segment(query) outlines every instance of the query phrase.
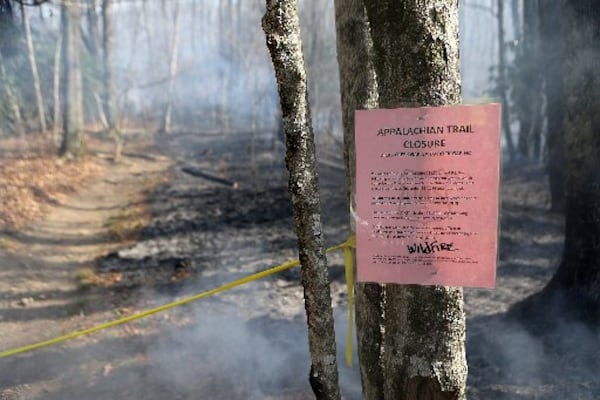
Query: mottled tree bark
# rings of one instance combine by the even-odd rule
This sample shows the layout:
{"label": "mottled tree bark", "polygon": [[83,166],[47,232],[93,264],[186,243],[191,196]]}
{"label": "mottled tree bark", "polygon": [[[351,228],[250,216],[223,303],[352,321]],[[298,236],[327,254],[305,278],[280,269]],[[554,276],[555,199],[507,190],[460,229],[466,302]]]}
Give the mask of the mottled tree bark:
{"label": "mottled tree bark", "polygon": [[[363,0],[335,0],[335,10],[337,45],[337,55],[340,72],[340,82],[344,139],[344,156],[346,167],[346,182],[348,200],[352,210],[355,210],[355,160],[354,111],[358,109],[368,109],[377,107],[378,92],[375,71],[373,67],[373,45],[364,7]],[[378,284],[369,283],[367,284],[357,283],[355,287],[356,297],[356,314],[358,350],[363,391],[366,399],[383,399],[383,372],[380,360],[381,354],[383,312],[381,300],[382,287]],[[350,223],[352,234],[355,230],[355,218],[351,214]]]}
{"label": "mottled tree bark", "polygon": [[340,399],[333,318],[327,264],[325,255],[320,215],[321,211],[314,141],[308,98],[305,66],[303,56],[296,0],[267,0],[265,13],[262,24],[276,74],[286,136],[286,163],[289,173],[289,188],[300,252],[299,256],[302,266],[302,280],[307,318],[309,347],[311,355],[311,368],[309,381],[317,399]]}
{"label": "mottled tree bark", "polygon": [[[353,111],[358,108],[383,107],[456,104],[461,102],[458,62],[458,3],[452,0],[429,2],[424,0],[407,2],[359,0],[351,1],[339,0],[336,4],[336,16],[338,28],[338,55],[340,70],[348,168],[353,168]],[[465,335],[462,288],[424,287],[388,284],[383,286],[369,284],[357,288],[357,319],[363,393],[367,400],[394,399],[464,399],[466,382]]]}
{"label": "mottled tree bark", "polygon": [[83,148],[83,136],[82,132],[83,118],[82,89],[82,76],[80,55],[81,51],[80,11],[78,2],[63,2],[61,9],[61,18],[63,42],[62,51],[63,69],[62,81],[63,95],[63,139],[59,155],[69,158],[76,158],[81,155]]}

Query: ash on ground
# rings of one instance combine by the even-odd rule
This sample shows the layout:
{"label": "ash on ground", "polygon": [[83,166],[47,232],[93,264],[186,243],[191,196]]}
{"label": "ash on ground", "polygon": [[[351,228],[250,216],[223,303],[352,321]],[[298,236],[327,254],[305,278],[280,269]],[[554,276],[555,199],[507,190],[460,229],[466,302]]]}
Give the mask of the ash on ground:
{"label": "ash on ground", "polygon": [[[152,197],[153,220],[142,232],[139,242],[98,262],[99,271],[118,270],[128,275],[123,284],[144,286],[153,285],[158,293],[180,296],[205,290],[297,257],[296,242],[288,193],[283,149],[272,150],[269,142],[260,143],[252,158],[250,143],[189,135],[172,140],[167,147],[178,161],[170,181],[156,190]],[[496,290],[465,289],[468,324],[469,399],[564,399],[570,393],[576,393],[578,399],[596,399],[600,394],[600,386],[589,372],[598,370],[598,362],[577,352],[566,354],[574,340],[554,340],[553,345],[528,333],[527,328],[506,321],[503,313],[513,304],[542,288],[551,276],[561,257],[563,224],[562,216],[550,213],[547,184],[542,166],[522,166],[505,169],[503,178],[500,244]],[[198,307],[208,312],[237,317],[246,322],[236,329],[266,337],[271,348],[296,348],[288,342],[290,336],[301,342],[305,341],[302,293],[299,268],[295,268],[209,300]],[[329,161],[319,165],[323,215],[324,236],[328,245],[344,242],[348,234],[348,209],[346,199],[344,171]],[[306,348],[303,342],[299,349],[286,352],[285,367],[273,358],[285,387],[301,387],[309,394],[302,371],[290,366],[307,363]],[[345,321],[346,293],[341,254],[333,254],[330,258],[333,303],[343,332]],[[550,333],[548,337],[561,338],[568,332],[578,332],[588,350],[598,348],[598,335],[579,327]],[[358,370],[343,368],[349,398],[360,398]]]}
{"label": "ash on ground", "polygon": [[[73,345],[4,361],[0,387],[10,388],[0,393],[8,399],[122,398],[171,399],[313,399],[308,383],[308,353],[300,271],[296,268],[124,327],[119,334],[90,337],[84,346]],[[149,194],[150,223],[141,231],[137,241],[98,260],[97,273],[120,276],[105,292],[105,302],[112,301],[107,294],[120,293],[120,305],[141,310],[209,289],[297,257],[297,245],[288,193],[283,149],[268,140],[257,140],[254,146],[239,135],[229,138],[218,136],[180,135],[168,137],[159,145],[176,161],[169,180]],[[468,395],[470,399],[600,399],[600,384],[594,375],[598,368],[598,333],[581,326],[568,325],[541,338],[505,318],[507,308],[542,288],[551,277],[560,259],[563,239],[563,218],[549,211],[547,184],[542,166],[506,167],[503,175],[500,247],[496,290],[464,289],[467,318]],[[324,235],[327,246],[346,241],[349,221],[343,164],[330,145],[318,147]],[[344,399],[360,399],[360,381],[356,359],[352,368],[343,365],[347,307],[342,254],[332,253],[329,260]]]}

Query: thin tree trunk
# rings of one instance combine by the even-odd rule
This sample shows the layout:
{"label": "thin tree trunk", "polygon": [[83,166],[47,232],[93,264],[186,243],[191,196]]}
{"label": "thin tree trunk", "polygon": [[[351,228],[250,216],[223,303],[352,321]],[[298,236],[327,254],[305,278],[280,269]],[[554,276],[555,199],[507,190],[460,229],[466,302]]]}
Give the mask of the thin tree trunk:
{"label": "thin tree trunk", "polygon": [[[231,64],[226,60],[222,65],[223,71],[221,78],[221,98],[218,112],[219,114],[219,122],[221,126],[221,129],[224,134],[230,134],[229,103],[229,89],[231,77]],[[227,9],[229,2],[228,0],[223,0],[219,2],[218,10],[219,22],[219,37],[225,41],[228,34],[228,29],[226,25],[228,23],[229,13]]]}
{"label": "thin tree trunk", "polygon": [[197,0],[191,0],[191,9],[190,16],[191,26],[190,30],[191,34],[191,49],[194,54],[197,50],[197,36],[200,34],[197,32],[197,28],[200,24],[196,22],[199,21],[197,9],[198,9],[197,4]]}
{"label": "thin tree trunk", "polygon": [[[514,39],[518,41],[521,39],[522,33],[522,28],[523,26],[521,18],[521,0],[511,0],[511,8],[512,22]],[[527,19],[524,15],[523,19],[527,21]],[[530,0],[524,0],[526,2]]]}
{"label": "thin tree trunk", "polygon": [[542,40],[541,47],[543,70],[545,81],[544,87],[546,96],[547,134],[546,144],[547,148],[547,169],[549,177],[551,200],[551,209],[555,211],[564,211],[565,199],[565,175],[566,153],[564,133],[564,101],[562,55],[563,51],[560,37],[561,33],[560,29],[561,25],[562,8],[564,4],[564,0],[557,0],[550,2],[539,2],[540,26]]}
{"label": "thin tree trunk", "polygon": [[507,92],[506,73],[505,37],[504,26],[504,0],[497,0],[498,43],[498,89],[502,106],[502,126],[504,133],[505,140],[508,151],[509,159],[514,161],[515,157],[515,149],[510,122],[509,103]]}
{"label": "thin tree trunk", "polygon": [[46,132],[47,128],[46,123],[45,109],[39,75],[37,65],[35,50],[33,43],[28,12],[27,8],[21,3],[21,9],[23,17],[24,26],[27,49],[28,49],[28,57],[32,75],[33,83],[39,122],[39,127],[42,134]]}
{"label": "thin tree trunk", "polygon": [[172,27],[170,48],[169,71],[169,79],[167,93],[167,102],[165,106],[162,118],[160,130],[161,133],[167,134],[171,133],[172,125],[172,116],[173,100],[175,85],[175,80],[177,75],[178,69],[179,37],[179,0],[175,0]]}
{"label": "thin tree trunk", "polygon": [[112,70],[113,66],[114,48],[114,36],[112,20],[112,0],[102,0],[102,15],[103,35],[102,39],[103,57],[103,109],[109,134],[115,141],[115,145],[114,162],[120,161],[123,145],[123,136],[117,124],[118,118],[117,104],[114,81]]}
{"label": "thin tree trunk", "polygon": [[11,82],[9,78],[5,67],[4,60],[0,52],[0,80],[3,84],[10,110],[11,110],[12,114],[13,123],[15,132],[19,137],[24,138],[25,132],[23,121],[20,110],[18,101]]}
{"label": "thin tree trunk", "polygon": [[523,6],[523,16],[527,23],[524,27],[517,54],[517,58],[520,73],[516,79],[517,83],[513,89],[518,107],[517,114],[520,121],[520,128],[518,142],[518,149],[521,156],[533,161],[539,161],[541,144],[542,112],[543,101],[542,74],[538,66],[540,58],[539,13],[538,0],[527,0]]}
{"label": "thin tree trunk", "polygon": [[97,0],[88,0],[84,3],[86,7],[86,14],[87,37],[86,44],[92,58],[97,59],[99,54],[100,46],[99,47],[100,40],[99,27],[97,9]]}
{"label": "thin tree trunk", "polygon": [[[135,66],[139,48],[141,47],[140,32],[142,21],[145,17],[144,7],[135,15],[135,21],[130,24],[133,33],[131,35],[131,46],[129,52],[129,58],[127,66],[124,70],[126,71],[124,74],[123,82],[125,82],[125,86],[121,91],[123,97],[127,98],[129,92],[135,83]],[[116,117],[117,122],[123,116],[119,113],[120,115]]]}
{"label": "thin tree trunk", "polygon": [[281,105],[284,117],[287,149],[286,162],[289,173],[289,188],[291,196],[302,267],[302,279],[308,328],[308,338],[312,364],[309,380],[317,400],[337,400],[341,398],[338,380],[335,339],[327,263],[325,255],[320,215],[320,202],[314,140],[309,109],[305,67],[301,42],[296,0],[267,0],[266,12],[262,22],[277,79]]}
{"label": "thin tree trunk", "polygon": [[78,2],[63,2],[62,7],[62,19],[61,17],[63,40],[63,80],[62,84],[63,90],[63,140],[59,154],[63,157],[72,158],[76,158],[80,156],[83,150],[83,136],[82,132],[83,122],[82,87],[82,76],[80,55],[81,51],[80,11]]}
{"label": "thin tree trunk", "polygon": [[54,106],[52,136],[53,141],[57,146],[59,143],[59,137],[61,125],[61,107],[60,84],[60,70],[62,46],[62,35],[58,35],[54,56],[53,81],[53,102]]}

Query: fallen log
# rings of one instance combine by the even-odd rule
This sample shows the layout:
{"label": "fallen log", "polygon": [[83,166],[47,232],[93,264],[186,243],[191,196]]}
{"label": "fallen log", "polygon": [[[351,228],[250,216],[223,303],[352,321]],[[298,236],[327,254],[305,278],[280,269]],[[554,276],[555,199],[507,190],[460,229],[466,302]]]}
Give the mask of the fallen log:
{"label": "fallen log", "polygon": [[193,167],[181,167],[182,172],[186,173],[195,177],[204,179],[208,181],[213,182],[234,188],[239,188],[239,182],[229,180],[212,174],[201,170],[201,169]]}

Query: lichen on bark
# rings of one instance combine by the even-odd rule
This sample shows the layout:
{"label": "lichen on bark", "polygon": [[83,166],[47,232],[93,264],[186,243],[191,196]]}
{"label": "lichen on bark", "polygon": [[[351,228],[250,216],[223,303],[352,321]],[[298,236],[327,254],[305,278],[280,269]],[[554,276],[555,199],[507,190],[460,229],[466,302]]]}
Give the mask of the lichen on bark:
{"label": "lichen on bark", "polygon": [[286,165],[289,172],[289,187],[299,248],[299,256],[302,266],[302,280],[307,318],[309,347],[311,355],[311,367],[309,381],[317,399],[337,400],[341,398],[338,381],[335,338],[329,281],[320,216],[320,203],[314,139],[308,102],[305,65],[302,50],[296,0],[267,0],[266,12],[261,23],[266,35],[267,46],[270,52],[276,75],[284,124],[286,140]]}

